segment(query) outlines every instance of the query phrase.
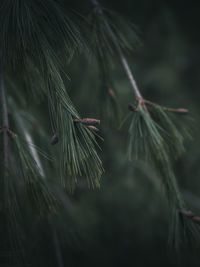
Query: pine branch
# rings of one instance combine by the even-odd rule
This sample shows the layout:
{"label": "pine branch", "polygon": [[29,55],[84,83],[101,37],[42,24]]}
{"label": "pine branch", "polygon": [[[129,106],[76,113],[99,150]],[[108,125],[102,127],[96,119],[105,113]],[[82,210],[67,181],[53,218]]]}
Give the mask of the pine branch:
{"label": "pine branch", "polygon": [[[28,147],[33,158],[38,167],[38,170],[41,176],[41,178],[45,179],[45,174],[44,169],[41,162],[38,152],[36,148],[33,144],[33,142],[32,138],[30,134],[26,129],[23,120],[19,117],[21,116],[17,116],[17,120],[19,124],[20,127],[22,127],[23,131]],[[48,215],[48,222],[50,226],[50,230],[52,235],[52,239],[55,250],[55,256],[57,261],[58,267],[64,267],[60,244],[59,242],[58,235],[52,224],[50,215],[49,217]]]}
{"label": "pine branch", "polygon": [[135,80],[132,72],[129,65],[127,60],[123,54],[121,50],[119,50],[119,53],[121,61],[128,78],[131,85],[134,93],[137,100],[142,101],[143,99],[142,95],[137,84]]}
{"label": "pine branch", "polygon": [[[17,153],[14,161],[17,166],[17,170],[12,169],[14,168],[9,168],[6,174],[10,175],[7,180],[12,179],[16,180],[22,178],[23,185],[26,192],[26,195],[32,206],[36,211],[38,213],[43,216],[49,213],[56,213],[60,207],[60,203],[53,193],[44,179],[44,171],[38,153],[42,155],[46,158],[48,158],[46,154],[35,146],[32,142],[32,139],[25,126],[21,118],[19,117],[18,112],[14,111],[13,118],[16,122],[17,127],[21,130],[23,134],[25,139],[21,138],[7,127],[5,130],[7,135],[12,141],[12,152]],[[12,183],[7,181],[6,187],[7,193],[11,190],[13,186]],[[9,202],[9,196],[4,196],[6,197],[5,201]],[[11,202],[8,208],[13,208]],[[13,108],[16,108],[14,103],[12,103]]]}
{"label": "pine branch", "polygon": [[[119,43],[119,41],[109,22],[104,14],[104,11],[100,3],[96,0],[89,0],[96,11],[96,12],[101,18],[104,25],[105,29],[104,29],[111,38],[111,45],[108,41],[107,44],[113,46],[115,51],[117,54],[121,62],[123,68],[126,74],[137,102],[138,102],[138,106],[143,106],[147,113],[148,111],[145,105],[158,105],[148,100],[147,100],[143,97],[141,92],[135,79],[132,71],[129,64],[124,52],[121,47]],[[179,109],[172,108],[162,107],[164,111],[180,114],[187,114],[188,110],[184,108],[177,108]],[[100,57],[105,57],[101,60],[107,60],[105,55],[102,51]],[[106,63],[102,63],[103,66]]]}
{"label": "pine branch", "polygon": [[[102,49],[108,49],[111,47],[120,60],[131,86],[136,100],[137,106],[129,105],[129,110],[134,112],[129,131],[130,135],[129,152],[129,156],[131,159],[133,153],[136,159],[143,159],[149,163],[153,164],[154,168],[157,170],[165,188],[165,192],[168,200],[171,214],[173,230],[172,235],[172,239],[175,246],[177,247],[178,242],[176,230],[179,226],[182,231],[187,223],[185,220],[190,217],[183,214],[186,207],[179,190],[174,173],[172,165],[172,159],[181,155],[184,151],[184,138],[183,133],[172,120],[168,115],[168,113],[181,114],[187,114],[189,110],[163,107],[144,99],[136,82],[121,45],[117,35],[118,29],[113,30],[113,26],[104,14],[104,10],[103,9],[97,0],[89,0],[93,6],[97,16],[101,18],[100,22],[104,27],[100,32],[105,45]],[[197,230],[194,225],[187,225],[187,230],[194,233]],[[198,221],[198,216],[194,216],[190,216],[191,222]],[[103,57],[104,52],[100,51]]]}
{"label": "pine branch", "polygon": [[141,101],[143,98],[135,79],[132,72],[127,60],[121,48],[118,43],[118,41],[110,26],[108,22],[104,16],[104,13],[102,8],[100,4],[97,0],[90,0],[92,5],[96,8],[99,15],[101,15],[106,29],[108,33],[109,33],[113,40],[113,45],[114,45],[119,57],[124,70],[127,76],[132,88],[134,94],[136,98],[137,99]]}
{"label": "pine branch", "polygon": [[[100,186],[100,179],[104,170],[103,169],[102,163],[97,153],[96,149],[98,145],[93,132],[88,126],[82,123],[88,121],[88,119],[80,122],[80,117],[71,100],[67,92],[61,75],[59,69],[51,57],[50,55],[47,60],[47,69],[45,74],[47,83],[50,114],[54,133],[58,133],[59,138],[60,160],[60,173],[62,186],[72,193],[76,186],[80,177],[86,178],[89,188],[95,188]],[[95,119],[96,124],[100,122]],[[90,127],[91,125],[91,118],[90,120]],[[79,120],[78,124],[76,120]]]}
{"label": "pine branch", "polygon": [[4,223],[5,231],[8,235],[8,239],[10,239],[9,249],[12,256],[15,261],[21,264],[25,264],[25,256],[22,243],[22,231],[21,227],[19,223],[19,217],[21,220],[21,211],[19,205],[19,201],[17,197],[16,186],[14,177],[10,168],[11,162],[12,161],[10,148],[11,144],[11,140],[15,135],[10,129],[8,113],[7,94],[5,86],[4,75],[2,66],[0,66],[0,101],[2,112],[2,126],[0,129],[0,133],[2,130],[3,136],[3,164],[4,174],[3,172],[4,179],[1,183],[1,199],[3,203],[4,209],[1,215],[4,219]]}
{"label": "pine branch", "polygon": [[[1,60],[5,66],[10,68],[13,70],[26,70],[27,62],[26,63],[28,57],[39,64],[44,60],[43,56],[42,45],[49,46],[52,53],[56,55],[57,58],[61,58],[60,53],[62,56],[67,55],[67,60],[69,60],[74,51],[79,47],[82,47],[82,38],[76,25],[71,20],[69,15],[67,16],[60,1],[56,1],[46,0],[45,2],[41,1],[24,1],[18,0],[12,1],[2,0],[0,12],[0,31],[1,41],[0,46],[1,56]],[[60,52],[64,50],[64,53]]]}
{"label": "pine branch", "polygon": [[43,179],[44,178],[45,178],[44,168],[43,167],[41,161],[39,157],[38,151],[34,145],[33,142],[34,144],[32,137],[28,131],[27,130],[23,121],[18,113],[15,116],[16,119],[19,127],[21,128],[25,139],[27,143],[28,148],[33,159],[38,168],[39,173]]}
{"label": "pine branch", "polygon": [[[100,111],[101,117],[103,117],[104,121],[108,119],[110,122],[110,119],[115,119],[118,124],[120,121],[120,107],[118,101],[116,92],[114,88],[112,80],[110,76],[109,69],[110,64],[109,59],[109,55],[108,57],[107,50],[105,52],[102,44],[102,49],[100,44],[101,40],[98,41],[99,37],[97,35],[95,46],[96,44],[96,56],[98,64],[99,72],[99,76],[100,88],[98,98],[98,104]],[[99,102],[101,102],[100,106]]]}

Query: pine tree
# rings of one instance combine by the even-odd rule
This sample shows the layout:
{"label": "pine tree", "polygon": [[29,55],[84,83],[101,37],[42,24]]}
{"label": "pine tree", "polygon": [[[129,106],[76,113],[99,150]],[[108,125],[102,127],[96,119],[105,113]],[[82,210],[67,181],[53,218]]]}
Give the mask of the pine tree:
{"label": "pine tree", "polygon": [[[99,118],[83,117],[78,111],[71,99],[67,86],[69,78],[68,70],[76,57],[92,57],[91,63],[97,68],[101,85],[98,95],[101,120],[121,120],[120,113],[120,100],[114,87],[115,78],[111,73],[112,65],[118,64],[124,72],[132,90],[133,96],[131,103],[127,103],[129,114],[121,123],[122,128],[125,122],[130,124],[129,129],[128,159],[133,163],[138,160],[153,168],[164,188],[165,194],[169,204],[169,216],[172,222],[170,236],[173,245],[178,249],[184,241],[185,232],[191,236],[197,237],[199,230],[198,225],[200,218],[190,211],[184,201],[177,184],[175,172],[173,167],[174,163],[185,151],[185,139],[190,138],[190,133],[185,126],[188,114],[188,110],[184,108],[168,108],[145,99],[135,80],[134,76],[127,58],[134,53],[135,46],[139,43],[134,25],[119,14],[103,8],[97,0],[90,0],[91,13],[87,19],[65,8],[65,1],[39,0],[2,0],[0,4],[0,62],[1,146],[1,226],[4,242],[1,249],[3,253],[9,251],[4,260],[22,265],[27,263],[27,257],[25,248],[27,231],[23,231],[32,220],[40,220],[47,223],[54,243],[58,266],[63,266],[61,251],[58,235],[52,222],[59,219],[60,214],[65,210],[69,195],[73,193],[81,183],[86,184],[92,189],[100,188],[101,175],[105,172],[99,154],[103,152],[100,147],[102,137],[99,132],[100,122]],[[41,117],[35,117],[39,113]]]}

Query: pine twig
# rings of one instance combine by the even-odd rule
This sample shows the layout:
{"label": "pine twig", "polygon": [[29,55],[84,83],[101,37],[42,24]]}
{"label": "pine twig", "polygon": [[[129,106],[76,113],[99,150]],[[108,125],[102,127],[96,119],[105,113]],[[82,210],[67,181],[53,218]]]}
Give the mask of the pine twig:
{"label": "pine twig", "polygon": [[162,109],[164,111],[177,114],[184,115],[188,114],[189,112],[189,110],[184,108],[171,108],[163,106],[161,106],[157,104],[148,100],[144,99],[142,99],[142,100],[138,102],[138,106],[136,107],[131,104],[131,102],[128,106],[128,109],[131,111],[136,112],[138,111],[139,105],[146,106],[154,107],[157,106],[157,107],[160,106]]}
{"label": "pine twig", "polygon": [[[97,11],[99,15],[103,17],[104,24],[108,33],[109,33],[113,40],[113,44],[121,62],[123,68],[130,83],[133,92],[135,97],[138,102],[138,107],[142,105],[144,109],[148,114],[148,111],[146,105],[156,105],[156,104],[152,102],[145,99],[144,99],[135,79],[127,59],[124,54],[120,46],[117,41],[117,39],[110,25],[104,16],[104,13],[102,7],[99,2],[98,0],[90,0],[90,1],[93,6]],[[190,111],[184,108],[180,108],[176,109],[174,108],[162,107],[163,110],[167,112],[175,113],[180,114],[186,114]],[[131,111],[138,111],[137,107],[135,110],[135,108]]]}
{"label": "pine twig", "polygon": [[190,211],[186,211],[182,210],[184,211],[180,211],[181,214],[187,218],[191,220],[195,223],[200,224],[200,216],[197,215]]}
{"label": "pine twig", "polygon": [[92,126],[99,125],[100,124],[100,120],[92,118],[84,118],[82,119],[74,119],[75,124],[76,123],[80,123],[87,126]]}
{"label": "pine twig", "polygon": [[[183,114],[188,114],[189,110],[184,108],[175,108],[163,107],[162,105],[162,109],[165,111],[173,113],[181,114],[185,115]],[[144,104],[151,106],[157,105],[158,106],[157,104],[145,99],[144,102]]]}

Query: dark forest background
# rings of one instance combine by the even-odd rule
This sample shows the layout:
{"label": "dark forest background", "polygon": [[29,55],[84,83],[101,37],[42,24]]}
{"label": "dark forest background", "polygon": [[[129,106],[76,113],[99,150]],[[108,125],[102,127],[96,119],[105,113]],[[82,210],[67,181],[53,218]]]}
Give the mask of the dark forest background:
{"label": "dark forest background", "polygon": [[[134,163],[128,163],[126,158],[127,130],[126,125],[119,132],[114,124],[102,121],[102,134],[105,139],[102,153],[106,170],[100,192],[76,192],[75,199],[78,220],[84,239],[83,243],[79,243],[80,247],[64,247],[63,252],[67,263],[72,266],[178,266],[199,266],[200,258],[188,248],[178,256],[168,245],[168,224],[169,220],[162,190],[155,182],[153,173]],[[199,90],[200,80],[200,37],[199,30],[200,20],[199,15],[200,7],[198,1],[151,1],[147,0],[133,1],[123,0],[125,1],[104,1],[104,6],[108,7],[131,19],[135,24],[141,41],[140,45],[136,47],[135,56],[129,59],[137,81],[144,96],[162,105],[187,107],[190,111],[190,116],[194,119],[193,128],[193,140],[187,144],[187,154],[177,162],[176,171],[180,187],[186,201],[196,212],[200,212],[200,169],[199,165],[200,155],[199,147],[200,143],[199,133],[200,129],[200,94]],[[76,104],[84,115],[93,115],[95,111],[98,117],[98,105],[96,76],[92,72],[91,66],[85,67],[83,62],[78,66],[74,64],[71,86],[71,93]],[[122,113],[125,117],[127,103],[131,102],[131,95],[129,89],[129,85],[122,70],[117,66],[112,69],[115,80],[115,84],[122,108]],[[80,7],[80,1],[73,1],[74,8]],[[87,7],[83,4],[81,11],[87,13]]]}
{"label": "dark forest background", "polygon": [[[179,255],[168,246],[168,234],[169,220],[163,191],[157,183],[151,170],[146,170],[141,164],[128,162],[126,153],[127,141],[127,129],[126,124],[119,132],[117,123],[105,119],[101,121],[101,134],[104,139],[102,146],[102,155],[106,171],[103,177],[100,190],[90,191],[84,187],[76,190],[75,195],[70,197],[71,217],[62,222],[67,233],[63,236],[62,253],[66,266],[199,266],[200,258],[189,247]],[[199,164],[200,156],[200,140],[199,136],[200,128],[200,94],[199,90],[200,82],[200,52],[199,15],[200,9],[198,1],[171,1],[135,0],[113,1],[101,1],[105,6],[132,20],[136,26],[136,30],[140,40],[140,45],[136,46],[135,55],[129,59],[137,81],[145,97],[160,104],[177,107],[187,107],[190,111],[190,115],[194,122],[192,123],[193,140],[187,143],[187,154],[177,162],[176,171],[180,187],[186,201],[196,212],[200,212],[200,168]],[[98,75],[91,64],[86,64],[84,58],[79,57],[72,62],[69,72],[71,79],[69,87],[71,97],[81,113],[86,116],[99,116],[98,81]],[[120,66],[113,66],[112,72],[121,108],[122,119],[127,113],[127,103],[131,102],[132,96],[128,82]],[[51,242],[47,242],[49,236],[47,231],[46,238],[41,238],[39,245],[42,250],[41,255],[34,258],[43,258],[46,266],[56,266],[55,249]],[[70,6],[82,14],[88,14],[90,7],[86,1],[72,1]]]}
{"label": "dark forest background", "polygon": [[[100,111],[101,102],[99,98],[99,78],[97,69],[90,60],[86,60],[84,56],[79,55],[75,57],[66,71],[70,77],[70,81],[66,81],[68,91],[76,107],[84,117],[96,117],[101,119],[101,135],[104,139],[100,144],[102,148],[101,156],[103,159],[105,170],[99,190],[89,190],[83,183],[67,200],[65,214],[59,218],[53,218],[52,224],[45,221],[37,222],[37,228],[32,224],[29,241],[31,245],[31,252],[29,257],[34,266],[68,266],[72,267],[85,266],[137,266],[200,266],[200,257],[195,249],[188,245],[186,249],[178,253],[168,245],[168,239],[169,221],[167,207],[162,186],[155,179],[153,170],[144,168],[142,163],[127,161],[127,149],[128,125],[124,124],[119,131],[119,123],[110,118],[101,118]],[[200,118],[200,34],[199,30],[200,20],[200,6],[198,1],[179,1],[131,0],[115,1],[108,0],[100,2],[105,6],[132,20],[136,27],[136,31],[140,41],[136,46],[134,55],[128,59],[136,79],[143,94],[146,98],[165,106],[189,108],[192,123],[188,126],[192,128],[193,140],[187,142],[187,152],[176,164],[175,168],[179,184],[185,200],[195,213],[200,214]],[[134,100],[126,77],[120,66],[116,64],[111,71],[119,103],[121,120],[128,114],[127,104]],[[76,0],[66,5],[71,7],[78,13],[86,15],[90,12],[90,5],[85,1]],[[35,113],[35,117],[40,117],[46,100],[39,102]],[[38,145],[43,142],[42,138],[38,141]],[[39,119],[46,120],[45,116]]]}

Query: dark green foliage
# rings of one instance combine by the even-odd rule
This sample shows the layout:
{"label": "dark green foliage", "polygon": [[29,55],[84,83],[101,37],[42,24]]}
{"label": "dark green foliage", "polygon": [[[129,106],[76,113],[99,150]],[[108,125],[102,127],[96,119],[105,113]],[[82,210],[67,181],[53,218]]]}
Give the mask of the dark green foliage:
{"label": "dark green foliage", "polygon": [[[192,235],[196,238],[199,234],[199,228],[183,214],[187,209],[187,208],[179,190],[173,168],[173,164],[174,160],[181,156],[185,151],[184,145],[185,141],[184,130],[185,126],[184,124],[183,129],[172,120],[171,116],[180,116],[176,119],[181,119],[181,116],[186,116],[181,114],[169,115],[170,111],[165,108],[151,102],[149,107],[147,100],[147,105],[138,103],[138,105],[133,112],[131,124],[129,130],[130,139],[128,149],[129,159],[142,160],[154,166],[155,169],[158,176],[161,180],[164,186],[165,193],[167,197],[169,205],[169,212],[173,230],[169,230],[171,243],[177,249],[179,249],[182,242],[187,242],[188,235]],[[186,235],[182,233],[186,231]]]}
{"label": "dark green foliage", "polygon": [[[101,236],[110,236],[110,228],[114,229],[111,235],[115,244],[124,217],[128,218],[125,224],[126,240],[119,245],[120,254],[126,252],[127,244],[133,241],[133,236],[129,237],[133,225],[140,225],[140,233],[149,235],[151,230],[149,225],[154,226],[166,221],[170,223],[170,242],[177,250],[182,247],[185,241],[194,245],[194,240],[199,242],[199,218],[188,210],[189,205],[183,198],[178,185],[175,168],[178,160],[186,155],[185,140],[192,137],[186,123],[187,110],[167,108],[143,99],[142,95],[134,79],[129,63],[139,42],[134,24],[117,13],[101,7],[98,3],[94,5],[87,19],[67,8],[68,1],[54,0],[2,0],[0,4],[0,92],[5,94],[6,99],[0,98],[1,117],[0,132],[0,156],[1,160],[0,173],[1,180],[0,205],[0,231],[5,217],[7,231],[2,236],[9,239],[5,247],[14,253],[15,263],[24,264],[24,258],[32,258],[34,264],[43,257],[48,261],[45,255],[35,257],[31,254],[44,236],[45,248],[52,245],[56,260],[56,266],[63,266],[62,254],[70,237],[78,243],[83,239],[89,242],[101,243]],[[127,134],[122,128],[120,132],[113,125],[113,120],[120,122],[123,108],[130,100],[130,94],[124,91],[128,86],[129,81],[135,97],[136,107],[129,105],[130,112],[125,120],[131,118],[129,130],[128,163],[124,153]],[[100,188],[101,177],[104,173],[103,164],[97,152],[101,150],[99,140],[105,139],[102,156],[105,163],[106,174],[102,189],[86,193],[86,188],[92,189]],[[168,213],[165,214],[166,206],[162,203],[157,204],[163,186],[168,205]],[[161,219],[153,220],[158,212],[166,215]],[[98,89],[90,88],[90,78]],[[84,86],[90,89],[86,92],[80,92]],[[147,72],[140,80],[146,80]],[[35,244],[25,247],[34,240]],[[140,234],[135,228],[136,236]],[[107,190],[104,185],[110,185]],[[70,199],[66,196],[70,192]],[[102,123],[99,130],[100,119]],[[81,114],[76,110],[82,110]],[[123,74],[127,76],[125,80]]]}
{"label": "dark green foliage", "polygon": [[63,82],[61,76],[55,71],[57,70],[52,68],[48,83],[49,91],[49,100],[51,113],[52,125],[54,132],[58,133],[61,159],[60,169],[61,173],[62,185],[67,189],[73,193],[79,177],[86,176],[89,187],[93,188],[95,187],[99,187],[99,180],[102,174],[103,170],[102,164],[99,158],[95,149],[95,146],[98,146],[93,133],[89,128],[84,126],[80,124],[75,124],[75,119],[79,118],[79,115],[73,106],[65,90]]}
{"label": "dark green foliage", "polygon": [[[136,28],[134,24],[130,21],[129,21],[118,14],[109,10],[96,7],[89,18],[89,22],[91,26],[93,47],[97,50],[103,62],[106,62],[107,56],[111,56],[112,61],[112,57],[116,55],[116,46],[118,46],[126,53],[133,52],[140,42],[136,33]],[[109,25],[110,30],[109,31],[106,25]]]}
{"label": "dark green foliage", "polygon": [[[181,115],[187,113],[187,110],[183,109],[168,109],[148,101],[144,100],[131,72],[131,70],[125,57],[127,51],[130,51],[123,41],[126,39],[121,38],[120,30],[115,30],[118,28],[116,22],[113,18],[111,23],[109,17],[97,2],[94,8],[94,20],[93,18],[95,47],[97,47],[97,58],[100,63],[100,69],[102,73],[103,80],[106,80],[107,73],[109,69],[109,65],[113,62],[116,56],[121,62],[133,89],[137,102],[137,106],[132,108],[132,112],[134,112],[129,131],[130,139],[128,150],[129,160],[134,153],[134,160],[143,160],[143,161],[153,165],[162,181],[169,204],[170,216],[178,225],[182,225],[174,218],[178,218],[183,221],[187,219],[180,213],[186,210],[185,204],[180,194],[173,169],[173,159],[176,159],[182,155],[185,150],[184,145],[184,134],[188,135],[185,129],[185,125],[182,130],[180,126],[179,129],[168,113],[173,112]],[[176,213],[181,214],[176,217]]]}
{"label": "dark green foliage", "polygon": [[[52,123],[52,132],[59,132],[60,143],[61,173],[62,183],[69,191],[73,191],[77,182],[78,176],[85,174],[90,187],[99,186],[99,182],[103,169],[99,158],[95,149],[95,141],[93,133],[84,127],[74,127],[74,119],[79,116],[67,94],[61,75],[60,66],[63,53],[68,61],[73,53],[81,43],[79,32],[64,11],[59,4],[52,1],[45,2],[41,1],[18,1],[14,1],[3,2],[1,12],[7,17],[1,16],[2,22],[0,30],[2,38],[2,61],[6,66],[11,64],[11,69],[22,63],[22,73],[18,73],[22,78],[18,79],[18,88],[24,83],[26,87],[30,87],[36,99],[42,95],[48,99],[49,103],[50,119]],[[12,81],[12,71],[8,79]],[[12,51],[8,56],[8,51]],[[65,178],[69,181],[64,182]],[[13,48],[9,47],[15,44]],[[15,34],[7,34],[11,32]],[[37,20],[35,15],[37,13]]]}
{"label": "dark green foliage", "polygon": [[16,149],[18,154],[19,174],[23,180],[24,188],[25,188],[27,197],[33,207],[39,214],[43,215],[53,212],[57,212],[59,206],[58,202],[46,183],[45,179],[42,175],[38,165],[34,158],[31,155],[29,150],[32,145],[20,140],[18,136],[13,137],[13,138],[16,145]]}
{"label": "dark green foliage", "polygon": [[120,49],[127,54],[133,52],[135,48],[139,43],[139,40],[136,34],[136,29],[133,23],[124,18],[116,13],[106,9],[102,9],[98,6],[93,9],[88,19],[89,28],[90,32],[89,31],[91,46],[92,50],[96,59],[98,66],[100,83],[99,96],[98,98],[101,103],[101,113],[105,119],[107,117],[112,119],[114,113],[114,117],[119,123],[120,115],[120,111],[116,91],[113,85],[113,79],[111,74],[111,70],[112,66],[119,63],[118,49]]}
{"label": "dark green foliage", "polygon": [[80,43],[80,37],[78,31],[74,25],[74,24],[66,14],[64,9],[58,2],[49,0],[47,1],[30,1],[16,0],[18,1],[10,0],[1,1],[0,14],[0,31],[1,39],[0,43],[1,57],[1,61],[4,65],[9,66],[14,69],[21,64],[26,66],[27,62],[27,58],[31,57],[38,64],[43,64],[45,53],[51,53],[57,56],[59,56],[65,51],[66,58],[68,59],[73,51]]}
{"label": "dark green foliage", "polygon": [[[185,127],[183,118],[183,128],[181,128],[179,124],[178,127],[172,119],[172,115],[170,115],[170,111],[165,111],[162,107],[155,104],[152,104],[150,107],[146,106],[143,107],[139,106],[135,109],[139,109],[134,112],[133,119],[131,125],[130,131],[131,138],[130,142],[132,143],[130,147],[129,158],[131,158],[132,150],[134,148],[136,156],[142,157],[144,154],[147,158],[151,157],[153,149],[155,151],[154,154],[157,159],[163,161],[167,161],[167,155],[169,155],[169,160],[172,161],[172,157],[176,159],[180,156],[185,152],[184,143],[187,136],[183,136],[186,134],[184,129]],[[175,114],[177,120],[182,119],[180,115]],[[141,141],[141,146],[139,145]],[[136,141],[139,140],[139,143]]]}

